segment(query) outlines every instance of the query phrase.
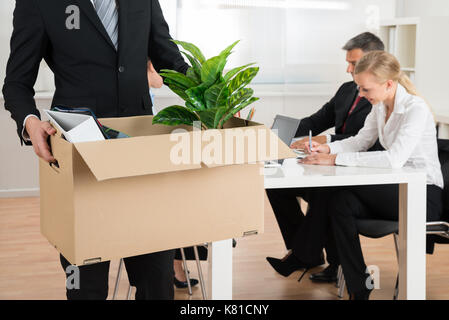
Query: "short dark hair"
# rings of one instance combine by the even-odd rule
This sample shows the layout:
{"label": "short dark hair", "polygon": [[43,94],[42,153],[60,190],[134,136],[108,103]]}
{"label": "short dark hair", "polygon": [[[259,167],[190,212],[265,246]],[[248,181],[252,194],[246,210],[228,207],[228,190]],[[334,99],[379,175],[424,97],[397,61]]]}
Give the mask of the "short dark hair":
{"label": "short dark hair", "polygon": [[368,32],[363,33],[358,35],[349,40],[342,49],[348,51],[355,49],[360,49],[364,52],[377,51],[384,51],[385,47],[381,39],[372,33]]}

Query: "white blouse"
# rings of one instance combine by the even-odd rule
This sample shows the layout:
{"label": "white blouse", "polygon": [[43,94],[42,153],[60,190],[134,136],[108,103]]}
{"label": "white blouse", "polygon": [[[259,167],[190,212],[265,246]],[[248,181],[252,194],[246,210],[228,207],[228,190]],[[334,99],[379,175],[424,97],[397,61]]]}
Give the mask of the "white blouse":
{"label": "white blouse", "polygon": [[[335,165],[386,168],[400,168],[405,165],[414,167],[425,168],[427,173],[427,183],[443,188],[444,184],[438,154],[435,123],[432,113],[424,100],[420,97],[409,94],[403,86],[398,84],[395,100],[394,109],[386,124],[386,107],[382,102],[373,106],[372,110],[365,120],[364,126],[356,136],[328,144],[332,154],[337,154]],[[372,147],[378,138],[385,151],[365,152]]]}

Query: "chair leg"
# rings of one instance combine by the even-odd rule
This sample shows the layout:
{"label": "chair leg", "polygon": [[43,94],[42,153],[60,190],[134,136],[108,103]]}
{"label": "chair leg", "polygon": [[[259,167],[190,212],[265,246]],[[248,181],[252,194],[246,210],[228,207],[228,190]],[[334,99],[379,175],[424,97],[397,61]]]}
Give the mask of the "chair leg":
{"label": "chair leg", "polygon": [[399,263],[399,251],[398,238],[398,234],[394,233],[393,235],[394,237],[394,241],[395,245],[396,255],[398,263]]}
{"label": "chair leg", "polygon": [[207,295],[205,287],[204,279],[203,277],[202,270],[199,258],[197,246],[193,246],[195,258],[197,265],[199,278],[199,282],[200,282],[203,299],[203,300],[207,300]]}
{"label": "chair leg", "polygon": [[127,296],[127,300],[130,300],[131,299],[132,287],[133,286],[129,285]]}
{"label": "chair leg", "polygon": [[337,273],[337,281],[335,285],[338,289],[340,287],[341,283],[342,269],[340,265],[339,265]]}
{"label": "chair leg", "polygon": [[119,264],[118,271],[115,284],[113,296],[112,300],[116,300],[116,298],[119,286],[123,264],[123,259],[120,259]]}
{"label": "chair leg", "polygon": [[181,256],[182,256],[183,266],[187,281],[188,289],[189,296],[190,295],[192,295],[192,291],[190,279],[189,272],[187,266],[184,249],[182,248],[180,248]]}
{"label": "chair leg", "polygon": [[346,285],[343,272],[341,265],[339,267],[339,276],[338,281],[339,285],[338,296],[339,298],[343,298],[344,294],[345,286]]}
{"label": "chair leg", "polygon": [[[396,255],[398,263],[399,265],[399,251],[398,238],[398,234],[394,233],[393,236],[394,236],[394,240],[396,252]],[[398,270],[397,280],[396,278],[396,283],[395,287],[393,300],[397,300],[398,298],[399,290],[398,286],[399,282],[399,272]]]}
{"label": "chair leg", "polygon": [[396,281],[395,289],[394,294],[393,300],[397,300],[398,298],[398,294],[399,292],[398,287],[399,277],[399,273],[398,273]]}
{"label": "chair leg", "polygon": [[344,293],[346,282],[345,284],[344,274],[342,277],[342,282],[340,288],[339,286],[338,296],[339,298],[343,298],[344,297]]}

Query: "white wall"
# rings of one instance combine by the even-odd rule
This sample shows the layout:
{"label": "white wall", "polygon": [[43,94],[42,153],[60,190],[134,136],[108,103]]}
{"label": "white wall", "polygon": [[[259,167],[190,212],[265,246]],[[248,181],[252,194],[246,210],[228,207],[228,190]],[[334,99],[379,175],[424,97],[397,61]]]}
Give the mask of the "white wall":
{"label": "white wall", "polygon": [[396,11],[398,17],[415,17],[420,18],[420,26],[418,34],[418,46],[416,54],[417,59],[416,63],[417,77],[416,83],[418,91],[424,96],[431,106],[433,111],[437,114],[447,114],[448,110],[447,75],[449,68],[446,62],[449,48],[448,42],[443,40],[439,41],[449,32],[449,0],[397,0],[397,6]]}
{"label": "white wall", "polygon": [[449,16],[449,0],[397,0],[397,17],[411,17],[434,16]]}
{"label": "white wall", "polygon": [[[241,40],[230,59],[228,65],[233,67],[255,61],[261,68],[258,76],[253,80],[257,83],[337,83],[348,79],[341,70],[345,68],[345,53],[340,49],[348,39],[370,28],[374,32],[373,15],[377,16],[377,20],[393,18],[395,11],[395,0],[355,0],[327,1],[315,0],[308,3],[324,4],[322,8],[310,7],[294,7],[293,4],[308,1],[260,1],[242,0],[238,1],[228,0],[179,0],[180,5],[177,19],[178,39],[195,43],[209,57],[218,54],[220,50],[237,39]],[[333,8],[328,4],[341,4],[340,8]],[[214,28],[204,28],[204,25],[210,25]],[[287,6],[290,2],[291,7],[285,8],[282,4]],[[226,2],[229,5],[218,5]]]}

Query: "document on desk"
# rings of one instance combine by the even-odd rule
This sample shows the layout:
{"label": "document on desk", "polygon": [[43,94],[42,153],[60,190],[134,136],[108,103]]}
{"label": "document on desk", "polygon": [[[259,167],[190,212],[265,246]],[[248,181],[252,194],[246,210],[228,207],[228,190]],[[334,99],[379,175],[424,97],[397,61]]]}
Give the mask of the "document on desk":
{"label": "document on desk", "polygon": [[296,156],[297,159],[301,159],[307,157],[309,154],[304,151],[305,150],[297,149],[291,149],[295,152]]}
{"label": "document on desk", "polygon": [[66,140],[72,143],[87,142],[94,141],[105,140],[103,135],[97,124],[92,116],[80,114],[45,110],[44,111],[49,119],[51,124],[62,133]]}
{"label": "document on desk", "polygon": [[264,176],[273,178],[296,177],[302,176],[304,174],[304,170],[303,166],[298,163],[298,159],[292,158],[288,159],[285,159],[282,164],[273,165],[271,166],[266,164],[264,167]]}

